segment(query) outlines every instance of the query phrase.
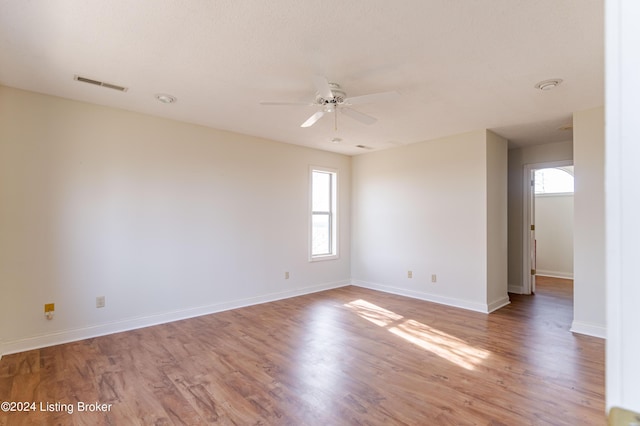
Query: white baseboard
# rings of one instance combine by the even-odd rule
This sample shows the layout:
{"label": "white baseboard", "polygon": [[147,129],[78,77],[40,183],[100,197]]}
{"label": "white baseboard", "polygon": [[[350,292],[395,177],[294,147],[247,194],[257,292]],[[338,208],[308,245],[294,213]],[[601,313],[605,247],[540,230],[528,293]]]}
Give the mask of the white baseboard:
{"label": "white baseboard", "polygon": [[510,302],[508,295],[505,295],[505,296],[494,301],[488,304],[488,313],[494,312],[495,311],[511,303]]}
{"label": "white baseboard", "polygon": [[[440,304],[474,311],[483,313],[487,313],[491,312],[489,305],[461,299],[447,297],[390,286],[382,284],[358,280],[352,280],[352,285],[356,286],[389,293]],[[506,302],[502,299],[491,304],[495,306],[493,310],[497,309],[509,303],[508,296],[505,296]]]}
{"label": "white baseboard", "polygon": [[571,279],[573,279],[574,276],[572,272],[567,272],[555,271],[536,269],[536,275],[538,275],[556,278]]}
{"label": "white baseboard", "polygon": [[570,331],[575,333],[606,339],[607,332],[605,327],[601,325],[592,324],[573,320]]}
{"label": "white baseboard", "polygon": [[524,286],[521,284],[509,284],[508,287],[508,291],[509,293],[520,294],[525,294],[524,290]]}
{"label": "white baseboard", "polygon": [[0,342],[0,360],[5,355],[91,338],[176,321],[195,317],[289,298],[346,286],[352,283],[348,280],[327,283],[237,300],[167,312],[141,317],[127,319],[81,328],[65,330],[48,334],[29,337],[22,339],[11,341]]}

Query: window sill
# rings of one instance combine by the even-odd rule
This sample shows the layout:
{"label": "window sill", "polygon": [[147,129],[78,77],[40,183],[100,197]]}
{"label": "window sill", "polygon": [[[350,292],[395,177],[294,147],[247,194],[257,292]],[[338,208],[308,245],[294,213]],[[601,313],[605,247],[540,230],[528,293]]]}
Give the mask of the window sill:
{"label": "window sill", "polygon": [[573,196],[575,192],[556,192],[554,193],[539,193],[535,194],[535,197],[560,197]]}
{"label": "window sill", "polygon": [[314,256],[309,259],[309,262],[316,262],[321,261],[334,260],[339,258],[340,257],[336,254],[337,255],[322,255]]}

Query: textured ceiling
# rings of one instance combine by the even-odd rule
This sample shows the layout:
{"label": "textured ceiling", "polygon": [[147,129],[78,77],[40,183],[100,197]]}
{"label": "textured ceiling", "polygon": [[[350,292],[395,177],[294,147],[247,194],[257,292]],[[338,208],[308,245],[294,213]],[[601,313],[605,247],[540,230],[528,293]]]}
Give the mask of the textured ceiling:
{"label": "textured ceiling", "polygon": [[[0,84],[9,86],[74,99],[347,154],[361,153],[356,144],[380,149],[488,127],[510,140],[510,147],[569,140],[572,132],[557,129],[571,122],[572,112],[604,104],[603,0],[455,0],[422,0],[395,2],[384,0],[279,0],[273,1],[203,0],[175,1],[165,0],[0,0]],[[329,81],[339,83],[349,96],[396,90],[402,95],[393,101],[357,106],[357,110],[378,118],[374,125],[366,125],[340,114],[336,132],[332,117],[325,117],[311,128],[298,127],[317,109],[307,106],[262,106],[259,101],[311,101],[314,95],[313,75],[326,76]],[[124,93],[73,81],[75,74],[129,87]],[[533,88],[536,82],[560,77],[565,83],[546,93]],[[160,104],[153,96],[157,93],[169,93],[179,98],[175,104]],[[343,139],[338,145],[329,141],[335,137]]]}

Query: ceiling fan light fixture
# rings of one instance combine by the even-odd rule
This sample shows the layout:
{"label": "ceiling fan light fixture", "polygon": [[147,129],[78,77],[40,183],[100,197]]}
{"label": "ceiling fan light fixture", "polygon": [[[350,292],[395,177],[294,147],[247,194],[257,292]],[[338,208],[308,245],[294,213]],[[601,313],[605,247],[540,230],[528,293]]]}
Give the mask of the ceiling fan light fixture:
{"label": "ceiling fan light fixture", "polygon": [[376,118],[351,108],[352,105],[359,105],[377,102],[388,101],[396,98],[401,95],[396,91],[374,93],[352,97],[348,97],[346,93],[339,84],[330,82],[324,76],[314,76],[313,80],[316,88],[315,99],[312,103],[300,102],[259,102],[263,105],[291,105],[314,106],[322,109],[307,119],[300,127],[306,128],[314,125],[319,119],[328,114],[332,114],[334,119],[334,128],[337,132],[338,111],[363,124],[370,125],[376,122]]}
{"label": "ceiling fan light fixture", "polygon": [[535,88],[543,91],[547,91],[551,90],[555,88],[563,82],[563,80],[561,79],[547,79],[549,80],[545,80],[538,83],[534,86]]}

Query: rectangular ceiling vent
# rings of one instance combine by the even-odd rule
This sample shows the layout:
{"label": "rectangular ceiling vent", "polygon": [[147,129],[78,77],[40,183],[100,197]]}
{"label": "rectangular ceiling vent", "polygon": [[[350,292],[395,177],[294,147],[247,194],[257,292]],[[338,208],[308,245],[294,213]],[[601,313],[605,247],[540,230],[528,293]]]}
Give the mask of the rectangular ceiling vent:
{"label": "rectangular ceiling vent", "polygon": [[81,82],[103,87],[124,92],[128,91],[128,88],[110,83],[105,82],[80,76],[75,74],[74,80]]}
{"label": "rectangular ceiling vent", "polygon": [[371,150],[374,148],[370,147],[363,145],[356,145],[356,147],[362,149]]}

